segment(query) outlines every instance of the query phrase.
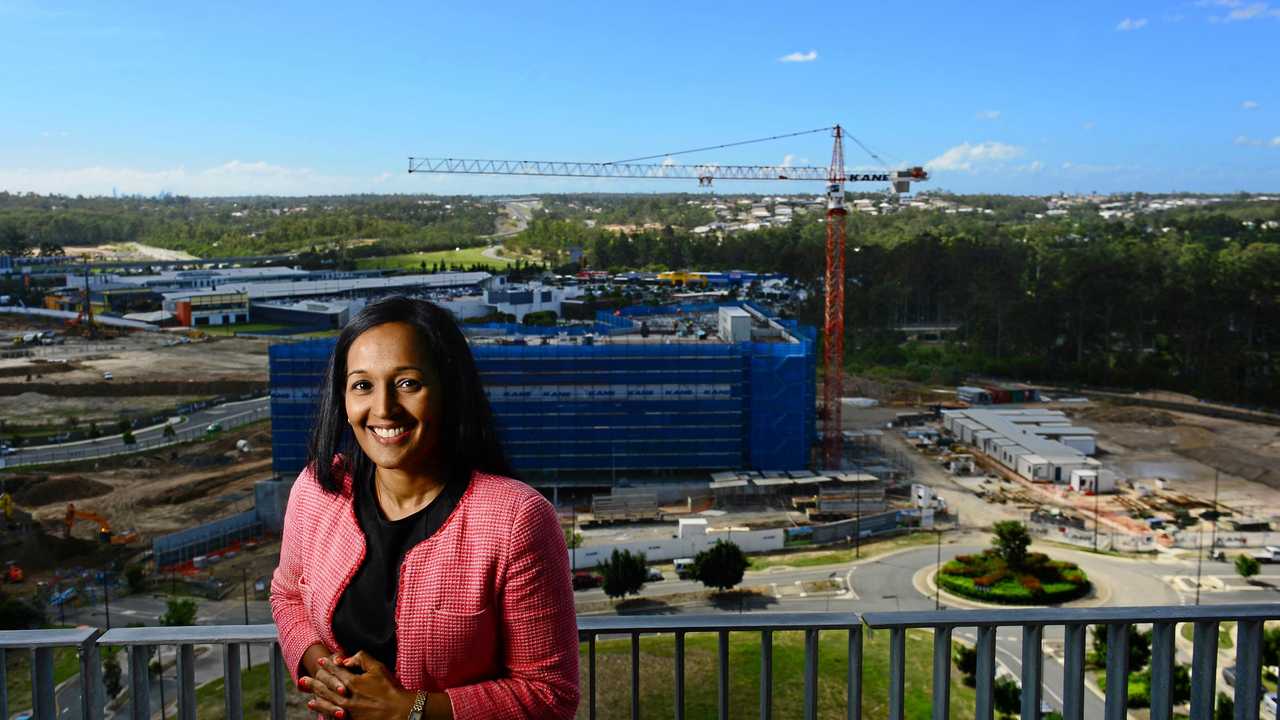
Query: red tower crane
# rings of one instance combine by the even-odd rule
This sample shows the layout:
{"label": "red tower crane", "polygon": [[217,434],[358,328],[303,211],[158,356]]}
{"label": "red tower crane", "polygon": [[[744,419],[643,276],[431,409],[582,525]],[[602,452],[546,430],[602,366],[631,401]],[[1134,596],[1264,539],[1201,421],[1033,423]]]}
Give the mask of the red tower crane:
{"label": "red tower crane", "polygon": [[[844,343],[845,233],[844,184],[848,182],[888,183],[896,194],[909,192],[911,183],[928,180],[928,173],[920,166],[903,170],[867,173],[849,172],[844,165],[843,140],[845,133],[840,125],[831,127],[612,162],[580,162],[409,157],[408,173],[431,173],[575,177],[600,177],[630,179],[697,179],[700,186],[710,186],[714,180],[801,180],[826,182],[827,214],[826,264],[824,277],[823,356],[824,377],[822,399],[824,419],[823,460],[825,467],[834,469],[841,466],[843,349]],[[831,132],[834,139],[830,166],[725,165],[712,163],[684,165],[670,163],[670,156],[706,151],[814,133]],[[661,164],[646,164],[639,161],[665,158]]]}

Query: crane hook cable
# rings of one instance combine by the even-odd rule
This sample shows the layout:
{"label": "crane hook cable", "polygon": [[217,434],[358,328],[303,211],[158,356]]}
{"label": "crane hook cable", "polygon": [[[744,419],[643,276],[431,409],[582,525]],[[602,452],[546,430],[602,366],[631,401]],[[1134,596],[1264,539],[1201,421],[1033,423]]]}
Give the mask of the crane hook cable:
{"label": "crane hook cable", "polygon": [[824,127],[815,129],[750,140],[741,141],[705,147],[640,157],[602,163],[606,165],[630,163],[673,156],[726,148],[804,135],[831,131],[832,127]]}

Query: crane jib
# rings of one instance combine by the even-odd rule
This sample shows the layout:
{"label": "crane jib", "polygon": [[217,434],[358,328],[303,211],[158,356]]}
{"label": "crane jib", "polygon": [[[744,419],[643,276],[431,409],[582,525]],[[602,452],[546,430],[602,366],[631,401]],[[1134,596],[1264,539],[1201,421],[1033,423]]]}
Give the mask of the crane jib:
{"label": "crane jib", "polygon": [[847,178],[847,182],[890,182],[890,174],[850,174]]}

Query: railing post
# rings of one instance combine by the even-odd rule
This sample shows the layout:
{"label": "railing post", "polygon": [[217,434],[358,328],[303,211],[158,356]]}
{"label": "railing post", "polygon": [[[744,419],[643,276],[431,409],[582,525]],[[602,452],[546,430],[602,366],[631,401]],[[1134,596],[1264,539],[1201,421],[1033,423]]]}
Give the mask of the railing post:
{"label": "railing post", "polygon": [[1042,645],[1043,627],[1039,625],[1024,625],[1021,657],[1022,671],[1021,713],[1022,720],[1039,720],[1043,678],[1043,660]]}
{"label": "railing post", "polygon": [[178,649],[176,673],[178,684],[178,720],[196,720],[195,684],[194,667],[194,646],[190,644],[179,644]]}
{"label": "railing post", "polygon": [[761,633],[760,710],[760,720],[771,720],[772,714],[772,652],[773,648],[772,637],[772,631],[764,629]]}
{"label": "railing post", "polygon": [[53,655],[54,649],[50,647],[38,647],[33,649],[31,661],[32,703],[34,717],[38,720],[54,720],[56,714],[54,699],[53,666]]}
{"label": "railing post", "polygon": [[128,647],[131,695],[131,717],[135,720],[150,720],[149,674],[149,647],[145,645],[133,645]]}
{"label": "railing post", "polygon": [[685,670],[685,634],[682,630],[675,633],[675,700],[675,720],[684,720]]}
{"label": "railing post", "polygon": [[985,625],[977,627],[976,650],[976,670],[975,674],[976,688],[975,720],[994,720],[994,685],[996,636],[998,627]]}
{"label": "railing post", "polygon": [[862,629],[860,625],[849,628],[848,637],[847,720],[861,720],[863,648],[862,639]]}
{"label": "railing post", "polygon": [[596,691],[596,636],[593,634],[588,637],[588,668],[589,702],[588,706],[589,720],[596,720],[597,716]]}
{"label": "railing post", "polygon": [[[81,715],[86,720],[102,720],[105,706],[100,650],[96,640],[101,631],[95,631],[93,635],[84,641],[80,646],[81,702]],[[4,661],[0,656],[0,665]]]}
{"label": "railing post", "polygon": [[805,630],[804,700],[804,714],[805,720],[817,720],[817,694],[819,647],[819,631],[813,628]]}
{"label": "railing post", "polygon": [[1158,622],[1153,625],[1152,634],[1151,676],[1150,695],[1150,720],[1172,720],[1173,675],[1175,662],[1174,623],[1168,622]]}
{"label": "railing post", "polygon": [[281,648],[278,642],[273,642],[271,646],[270,658],[271,706],[270,714],[271,720],[284,720],[286,712],[285,681],[289,676],[286,668]]}
{"label": "railing post", "polygon": [[1106,686],[1105,714],[1106,720],[1125,720],[1127,716],[1127,695],[1129,647],[1128,639],[1129,627],[1126,623],[1111,623],[1106,625],[1107,635],[1106,674],[1107,688]]}
{"label": "railing post", "polygon": [[1261,646],[1263,631],[1263,620],[1241,620],[1237,622],[1236,657],[1236,675],[1234,703],[1236,720],[1259,720],[1259,704],[1262,691],[1260,684],[1261,677]]}
{"label": "railing post", "polygon": [[631,699],[630,703],[632,720],[639,720],[640,714],[640,698],[639,633],[632,632],[630,640],[631,672]]}
{"label": "railing post", "polygon": [[889,720],[904,720],[904,685],[906,628],[895,627],[890,629],[890,639],[888,701],[888,714]]}
{"label": "railing post", "polygon": [[933,720],[948,720],[949,716],[951,656],[951,643],[952,627],[936,627],[934,631],[933,659],[932,714]]}
{"label": "railing post", "polygon": [[718,720],[729,720],[729,673],[728,660],[729,656],[728,631],[722,629],[718,634]]}
{"label": "railing post", "polygon": [[1073,623],[1065,626],[1064,651],[1063,716],[1064,720],[1084,720],[1085,685],[1085,647],[1087,626],[1080,623]]}
{"label": "railing post", "polygon": [[5,718],[9,718],[8,707],[7,665],[7,659],[8,651],[0,647],[0,717]]}
{"label": "railing post", "polygon": [[1193,642],[1191,716],[1192,720],[1212,720],[1216,698],[1218,638],[1218,623],[1214,621],[1196,621],[1193,627]]}
{"label": "railing post", "polygon": [[243,710],[241,687],[240,652],[240,643],[226,643],[223,648],[225,720],[242,720]]}

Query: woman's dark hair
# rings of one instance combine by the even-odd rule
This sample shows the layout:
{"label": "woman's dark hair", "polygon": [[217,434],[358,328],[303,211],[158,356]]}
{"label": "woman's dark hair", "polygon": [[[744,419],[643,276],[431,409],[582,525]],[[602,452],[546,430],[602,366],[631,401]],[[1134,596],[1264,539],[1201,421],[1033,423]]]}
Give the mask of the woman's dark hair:
{"label": "woman's dark hair", "polygon": [[[389,322],[403,322],[413,326],[424,343],[438,377],[443,396],[443,411],[438,448],[446,482],[465,482],[474,470],[513,477],[495,428],[491,410],[466,339],[449,312],[428,301],[401,296],[391,296],[368,304],[339,334],[320,393],[309,448],[309,460],[318,483],[327,492],[338,494],[344,486],[341,473],[350,472],[358,479],[373,470],[372,462],[359,446],[349,428],[345,410],[345,383],[348,351],[356,339],[369,329]],[[341,453],[345,466],[334,462],[335,453]]]}

